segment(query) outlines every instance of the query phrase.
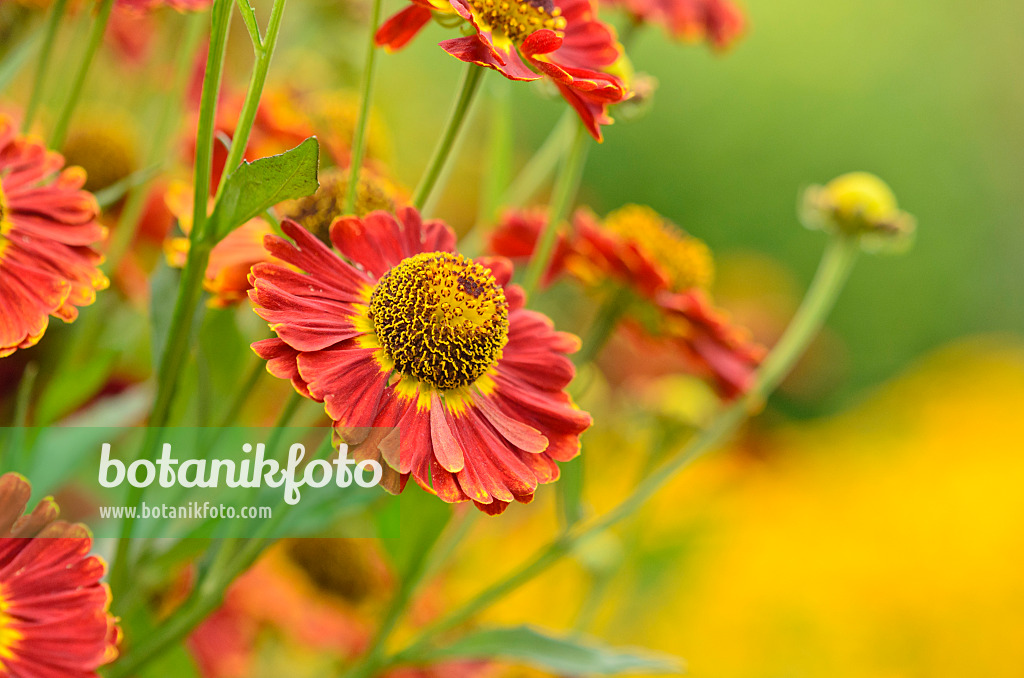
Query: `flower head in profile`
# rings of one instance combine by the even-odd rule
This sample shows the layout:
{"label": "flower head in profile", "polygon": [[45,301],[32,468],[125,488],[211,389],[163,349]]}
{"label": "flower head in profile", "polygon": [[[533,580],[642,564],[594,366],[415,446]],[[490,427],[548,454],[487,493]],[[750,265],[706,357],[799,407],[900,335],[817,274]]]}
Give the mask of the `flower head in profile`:
{"label": "flower head in profile", "polygon": [[916,222],[913,216],[899,209],[896,198],[891,188],[877,176],[866,172],[853,172],[841,176],[822,186],[812,186],[805,191],[803,199],[802,216],[804,223],[809,227],[861,238],[869,248],[903,249],[909,245],[916,227]]}
{"label": "flower head in profile", "polygon": [[284,232],[295,242],[267,237],[267,250],[284,264],[260,264],[253,267],[251,299],[257,313],[269,323],[278,336],[253,345],[274,375],[290,379],[298,392],[323,403],[340,438],[352,446],[356,457],[380,459],[386,468],[383,485],[398,493],[410,475],[424,488],[449,503],[471,501],[484,512],[499,514],[513,501],[531,502],[538,485],[558,479],[558,463],[579,454],[579,437],[592,420],[575,406],[564,390],[576,373],[567,355],[580,347],[577,337],[556,331],[547,316],[525,309],[522,289],[509,283],[513,269],[505,258],[470,260],[456,252],[454,231],[441,221],[423,222],[415,209],[403,208],[394,215],[377,211],[362,218],[346,217],[334,222],[329,236],[336,252],[294,222],[283,222]]}
{"label": "flower head in profile", "polygon": [[[752,342],[748,332],[731,324],[723,313],[713,308],[708,290],[713,280],[714,266],[710,250],[702,241],[686,233],[648,206],[628,205],[610,213],[602,220],[586,209],[577,210],[573,218],[571,232],[562,236],[545,279],[550,282],[563,274],[569,274],[591,289],[618,288],[630,297],[626,319],[642,326],[647,333],[674,344],[679,352],[688,359],[691,371],[707,377],[723,397],[734,397],[746,391],[753,383],[755,369],[763,354],[763,350]],[[520,214],[507,213],[491,238],[491,249],[498,254],[518,258],[532,254],[537,240],[546,223],[540,212]]]}
{"label": "flower head in profile", "polygon": [[0,675],[75,678],[95,678],[97,669],[116,659],[120,631],[109,612],[110,592],[106,585],[101,583],[106,568],[102,560],[90,554],[92,538],[84,526],[57,521],[58,510],[53,500],[45,499],[28,515],[23,515],[31,494],[31,487],[23,477],[10,473],[0,476]]}
{"label": "flower head in profile", "polygon": [[0,116],[0,358],[20,349],[35,345],[45,333],[51,314],[69,323],[77,318],[78,308],[93,303],[97,290],[105,289],[110,283],[98,268],[103,258],[92,246],[105,238],[105,230],[97,221],[99,210],[95,197],[81,189],[86,179],[84,172],[78,167],[64,168],[64,159],[57,153],[49,151],[36,139],[17,136],[10,120]]}
{"label": "flower head in profile", "polygon": [[721,49],[727,48],[743,33],[746,23],[745,14],[730,0],[601,0],[602,4],[622,7],[636,22],[659,24],[675,39],[687,41],[706,40],[715,47]]}
{"label": "flower head in profile", "polygon": [[612,123],[606,108],[629,98],[630,92],[622,77],[627,70],[623,49],[610,26],[600,21],[591,0],[524,0],[517,2],[498,0],[413,0],[413,4],[389,19],[377,32],[377,44],[392,49],[402,48],[428,23],[435,12],[465,20],[474,31],[472,35],[442,41],[439,46],[460,60],[496,70],[509,79],[520,81],[531,81],[547,77],[555,84],[563,97],[576,111],[594,139],[601,140],[601,126]]}

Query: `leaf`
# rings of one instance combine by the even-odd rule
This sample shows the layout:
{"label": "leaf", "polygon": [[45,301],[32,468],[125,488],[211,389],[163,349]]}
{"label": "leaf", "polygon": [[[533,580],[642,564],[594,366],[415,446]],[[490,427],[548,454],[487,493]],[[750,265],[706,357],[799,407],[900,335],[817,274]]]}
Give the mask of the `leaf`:
{"label": "leaf", "polygon": [[425,656],[416,656],[416,661],[446,659],[498,659],[527,664],[539,669],[566,675],[599,675],[667,673],[684,673],[686,664],[679,658],[643,649],[610,647],[597,639],[581,635],[560,637],[530,626],[519,627],[484,629],[469,634],[442,648],[427,652]]}
{"label": "leaf", "polygon": [[310,137],[294,148],[282,154],[259,159],[251,163],[245,161],[228,176],[222,193],[210,219],[210,235],[216,243],[234,229],[282,201],[308,196],[315,192],[319,186],[317,177],[319,158],[319,147],[316,137]]}

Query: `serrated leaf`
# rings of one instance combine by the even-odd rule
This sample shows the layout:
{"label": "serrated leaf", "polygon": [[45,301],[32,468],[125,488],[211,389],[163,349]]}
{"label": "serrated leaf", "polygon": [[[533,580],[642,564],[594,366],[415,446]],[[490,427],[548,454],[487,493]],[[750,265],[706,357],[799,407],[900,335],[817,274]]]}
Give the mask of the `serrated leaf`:
{"label": "serrated leaf", "polygon": [[600,640],[582,635],[558,636],[530,626],[484,629],[469,634],[441,648],[428,652],[426,656],[417,656],[415,660],[462,659],[497,659],[526,664],[559,674],[572,676],[595,675],[670,673],[684,673],[685,665],[682,659],[644,649],[611,647]]}
{"label": "serrated leaf", "polygon": [[259,159],[251,163],[245,161],[229,175],[210,220],[210,233],[215,243],[226,236],[229,232],[282,201],[308,196],[315,192],[319,186],[317,177],[319,158],[319,147],[316,137],[310,137],[294,148],[282,154]]}

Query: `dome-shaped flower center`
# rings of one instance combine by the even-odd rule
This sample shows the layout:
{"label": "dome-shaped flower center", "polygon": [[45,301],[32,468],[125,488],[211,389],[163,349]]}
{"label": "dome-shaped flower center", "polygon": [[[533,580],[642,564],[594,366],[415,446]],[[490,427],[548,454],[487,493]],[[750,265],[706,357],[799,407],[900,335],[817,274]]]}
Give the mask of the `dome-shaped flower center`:
{"label": "dome-shaped flower center", "polygon": [[468,4],[494,34],[502,34],[515,43],[520,43],[533,32],[544,28],[558,32],[564,31],[566,24],[565,18],[561,16],[561,9],[555,6],[553,0],[528,0],[521,2],[502,0],[468,0]]}
{"label": "dome-shaped flower center", "polygon": [[66,166],[80,166],[86,171],[86,181],[83,187],[86,191],[95,192],[114,185],[130,176],[138,168],[138,145],[129,129],[118,121],[92,121],[71,132],[61,150]]}
{"label": "dome-shaped flower center", "polygon": [[[324,242],[330,244],[329,233],[331,224],[339,217],[343,216],[346,195],[348,188],[348,172],[336,169],[331,169],[319,174],[320,187],[313,195],[286,202],[280,209],[281,215],[297,222]],[[365,170],[360,174],[355,207],[355,214],[361,217],[375,210],[394,211],[398,189],[384,178],[376,176]]]}
{"label": "dome-shaped flower center", "polygon": [[382,277],[372,293],[369,314],[381,343],[398,370],[443,390],[452,389],[471,384],[500,359],[508,337],[508,305],[503,291],[489,269],[458,254],[431,252],[406,258]]}
{"label": "dome-shaped flower center", "polygon": [[685,233],[649,207],[638,205],[627,205],[608,214],[604,221],[605,228],[628,242],[634,243],[665,270],[675,291],[681,291],[697,287],[706,289],[711,285],[714,275],[714,265],[710,250],[704,242]]}

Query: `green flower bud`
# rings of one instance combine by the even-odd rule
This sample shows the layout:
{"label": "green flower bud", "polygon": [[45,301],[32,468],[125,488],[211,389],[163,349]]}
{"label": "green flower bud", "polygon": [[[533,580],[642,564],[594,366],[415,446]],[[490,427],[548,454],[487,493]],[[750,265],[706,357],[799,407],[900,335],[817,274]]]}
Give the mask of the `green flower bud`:
{"label": "green flower bud", "polygon": [[855,172],[840,176],[824,186],[811,186],[804,192],[801,216],[806,227],[861,238],[864,245],[870,249],[882,249],[901,248],[910,244],[917,222],[911,215],[899,210],[895,196],[889,186],[875,175],[864,172]]}

